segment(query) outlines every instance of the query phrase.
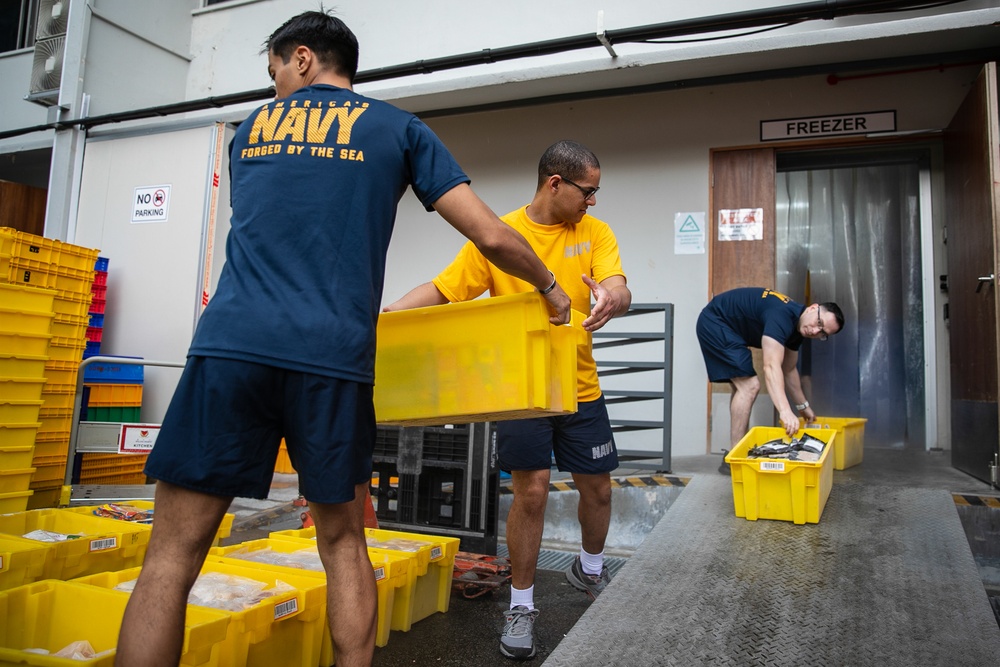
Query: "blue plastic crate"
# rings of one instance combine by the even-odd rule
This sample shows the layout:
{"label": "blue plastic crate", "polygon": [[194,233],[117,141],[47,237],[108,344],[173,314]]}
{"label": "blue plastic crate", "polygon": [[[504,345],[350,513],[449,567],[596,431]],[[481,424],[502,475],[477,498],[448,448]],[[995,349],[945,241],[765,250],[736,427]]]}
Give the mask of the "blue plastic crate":
{"label": "blue plastic crate", "polygon": [[104,257],[98,256],[95,263],[95,271],[107,271],[108,267],[109,259]]}
{"label": "blue plastic crate", "polygon": [[[91,383],[143,384],[144,376],[144,365],[122,364],[110,362],[89,364],[84,370],[84,383]],[[143,357],[117,357],[131,359],[140,359]]]}
{"label": "blue plastic crate", "polygon": [[100,355],[101,341],[88,341],[82,357],[84,359],[94,356]]}
{"label": "blue plastic crate", "polygon": [[89,327],[103,327],[104,314],[91,313],[89,316]]}

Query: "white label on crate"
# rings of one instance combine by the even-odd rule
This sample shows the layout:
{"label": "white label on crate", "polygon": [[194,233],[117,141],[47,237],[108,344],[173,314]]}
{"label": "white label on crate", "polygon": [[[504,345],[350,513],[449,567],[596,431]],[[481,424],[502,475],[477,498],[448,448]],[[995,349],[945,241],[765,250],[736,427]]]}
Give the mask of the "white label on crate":
{"label": "white label on crate", "polygon": [[0,555],[0,572],[4,571],[4,562],[3,557],[4,556]]}
{"label": "white label on crate", "polygon": [[761,461],[760,466],[760,471],[768,471],[785,472],[785,465],[784,461]]}
{"label": "white label on crate", "polygon": [[118,546],[116,537],[109,537],[107,538],[103,538],[92,540],[90,541],[89,550],[90,552],[114,549]]}
{"label": "white label on crate", "polygon": [[160,425],[156,424],[122,424],[119,437],[119,454],[148,454],[152,449],[159,433]]}
{"label": "white label on crate", "polygon": [[380,581],[386,578],[385,571],[385,567],[379,567],[374,569],[374,573],[376,581]]}
{"label": "white label on crate", "polygon": [[296,597],[282,603],[276,604],[274,608],[274,620],[278,620],[287,616],[297,613],[299,610],[297,597]]}
{"label": "white label on crate", "polygon": [[443,552],[441,546],[435,546],[431,548],[430,560],[435,561],[439,559],[443,556]]}

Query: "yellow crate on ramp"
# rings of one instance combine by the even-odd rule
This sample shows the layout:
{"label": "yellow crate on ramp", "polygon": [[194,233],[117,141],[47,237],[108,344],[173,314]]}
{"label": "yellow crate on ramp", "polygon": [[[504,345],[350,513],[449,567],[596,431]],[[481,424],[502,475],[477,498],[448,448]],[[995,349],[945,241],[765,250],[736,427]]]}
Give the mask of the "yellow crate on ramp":
{"label": "yellow crate on ramp", "polygon": [[[315,667],[320,664],[320,652],[327,623],[325,582],[318,577],[266,570],[209,560],[202,566],[201,575],[232,577],[253,582],[266,592],[277,587],[280,591],[254,602],[247,591],[240,596],[240,590],[234,587],[219,586],[220,605],[235,598],[254,603],[238,609],[189,604],[188,608],[196,607],[222,611],[231,617],[226,637],[220,645],[219,667],[272,667],[279,664],[288,667]],[[77,583],[108,589],[136,580],[142,568],[137,568],[91,575],[73,580]]]}
{"label": "yellow crate on ramp", "polygon": [[826,417],[817,416],[814,420],[807,424],[800,418],[800,424],[802,428],[827,428],[837,430],[837,436],[834,449],[834,470],[843,470],[861,463],[863,459],[864,437],[866,418],[848,418]]}
{"label": "yellow crate on ramp", "polygon": [[797,436],[807,433],[827,443],[818,461],[812,462],[765,458],[749,458],[747,454],[750,449],[776,439],[787,439],[783,428],[755,427],[726,455],[725,460],[730,466],[736,516],[751,520],[766,519],[790,521],[796,524],[818,523],[832,488],[833,474],[833,451],[837,432],[831,429],[801,429]]}
{"label": "yellow crate on ramp", "polygon": [[[0,615],[5,625],[0,632],[0,667],[11,667],[28,665],[40,667],[113,667],[119,632],[128,597],[127,593],[56,580],[45,580],[0,592]],[[220,644],[225,638],[230,618],[224,612],[188,606],[180,664],[186,666],[219,667]],[[74,642],[87,640],[98,654],[95,658],[80,660],[43,655],[25,650],[35,648],[54,653]]]}
{"label": "yellow crate on ramp", "polygon": [[544,298],[536,293],[527,293],[381,314],[378,320],[374,396],[376,419],[379,423],[408,425],[455,424],[573,413],[577,410],[577,347],[588,344],[589,337],[579,325],[583,316],[574,312],[575,325],[553,326],[548,322],[549,312]]}

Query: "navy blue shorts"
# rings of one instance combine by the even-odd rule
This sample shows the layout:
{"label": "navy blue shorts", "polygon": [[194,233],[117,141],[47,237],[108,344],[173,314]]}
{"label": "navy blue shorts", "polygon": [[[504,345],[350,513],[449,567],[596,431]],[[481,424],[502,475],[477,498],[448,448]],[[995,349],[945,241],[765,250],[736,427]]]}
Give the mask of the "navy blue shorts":
{"label": "navy blue shorts", "polygon": [[597,474],[610,472],[618,467],[618,458],[605,401],[603,396],[596,400],[578,403],[578,410],[575,414],[497,422],[497,435],[499,466],[504,471],[551,469],[553,453],[558,470],[572,473]]}
{"label": "navy blue shorts", "polygon": [[698,318],[696,330],[710,382],[722,382],[739,377],[752,377],[756,375],[753,365],[751,352],[746,342],[730,327],[723,320],[712,313],[703,310]]}
{"label": "navy blue shorts", "polygon": [[145,469],[147,476],[190,489],[219,496],[267,498],[282,436],[285,440],[290,460],[298,472],[300,493],[309,501],[324,503],[342,503],[354,500],[356,485],[370,481],[376,428],[371,385],[229,359],[190,356],[171,402]]}

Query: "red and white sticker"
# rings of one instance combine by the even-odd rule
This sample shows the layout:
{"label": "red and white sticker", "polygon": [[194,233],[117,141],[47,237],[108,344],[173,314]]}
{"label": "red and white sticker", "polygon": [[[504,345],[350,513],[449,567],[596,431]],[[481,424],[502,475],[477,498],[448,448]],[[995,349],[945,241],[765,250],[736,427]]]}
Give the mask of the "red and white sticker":
{"label": "red and white sticker", "polygon": [[159,433],[160,425],[156,424],[122,424],[119,437],[119,445],[118,454],[148,454],[152,449]]}

